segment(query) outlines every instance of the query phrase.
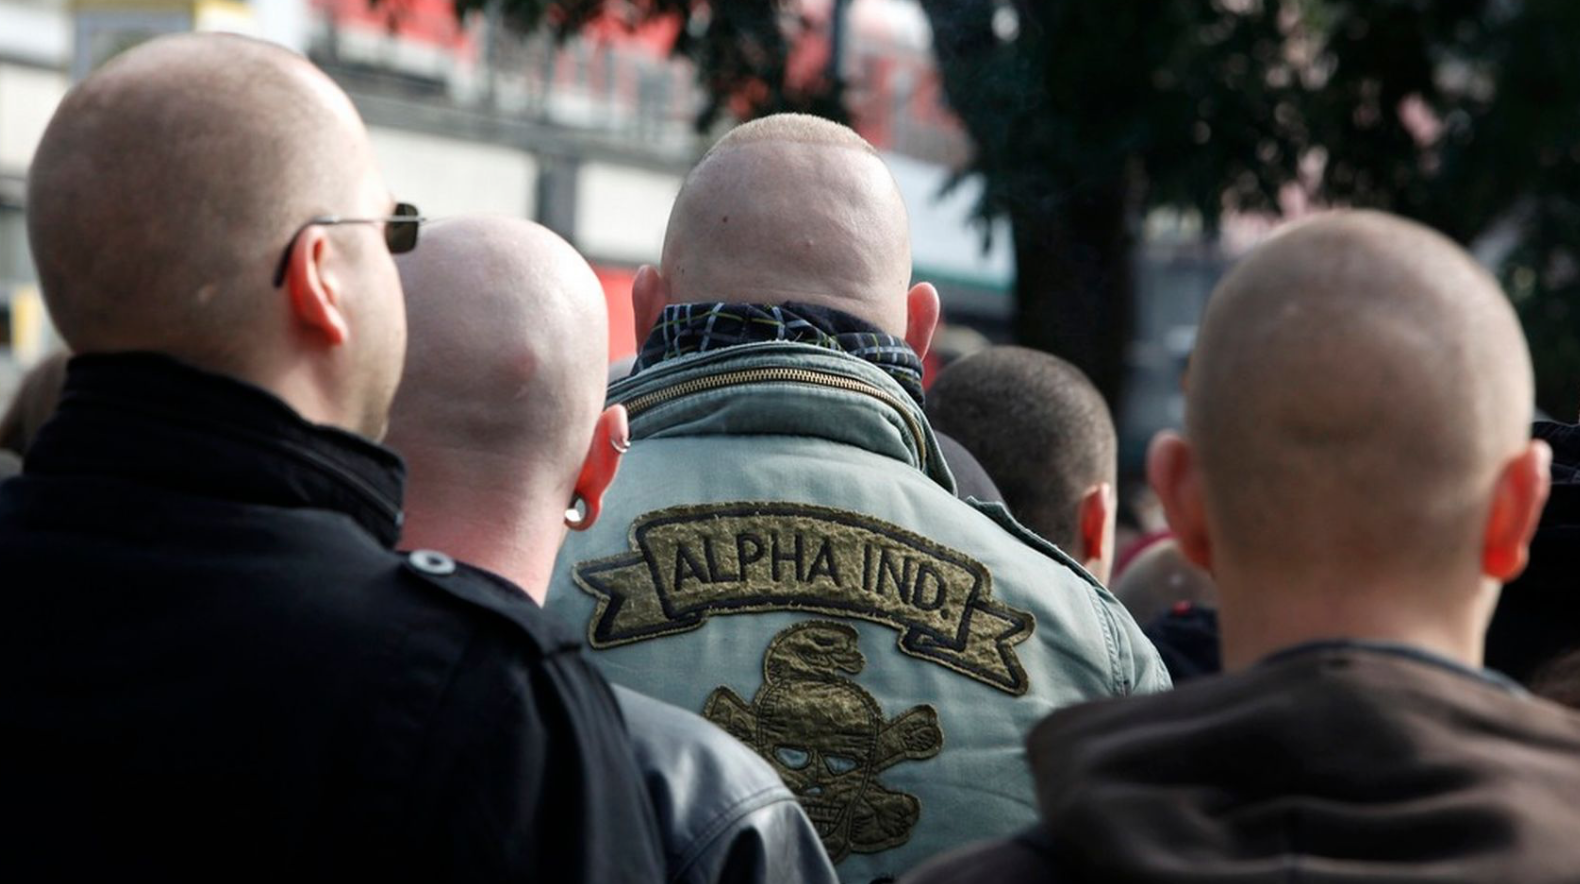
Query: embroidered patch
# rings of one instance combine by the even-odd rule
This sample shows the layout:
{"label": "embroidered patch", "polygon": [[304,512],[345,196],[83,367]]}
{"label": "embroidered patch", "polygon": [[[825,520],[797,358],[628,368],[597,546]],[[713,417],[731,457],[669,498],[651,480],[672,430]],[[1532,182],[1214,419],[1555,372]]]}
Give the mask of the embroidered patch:
{"label": "embroidered patch", "polygon": [[1013,646],[1033,634],[1034,615],[993,600],[991,574],[981,562],[905,529],[858,513],[812,505],[742,502],[675,507],[644,514],[631,525],[631,552],[578,564],[572,570],[577,586],[598,600],[587,631],[593,648],[606,648],[697,629],[712,615],[792,610],[863,619],[898,629],[900,651],[946,667],[1011,694],[1024,695],[1030,685]]}
{"label": "embroidered patch", "polygon": [[837,863],[852,853],[875,853],[905,844],[920,816],[921,802],[913,795],[888,789],[877,780],[879,774],[901,761],[928,759],[939,753],[944,740],[934,707],[921,704],[887,720],[874,696],[843,675],[857,675],[865,665],[854,627],[815,619],[788,627],[772,639],[764,655],[764,682],[749,704],[728,687],[719,687],[709,695],[702,714],[765,757],[796,796],[816,828],[832,860]]}

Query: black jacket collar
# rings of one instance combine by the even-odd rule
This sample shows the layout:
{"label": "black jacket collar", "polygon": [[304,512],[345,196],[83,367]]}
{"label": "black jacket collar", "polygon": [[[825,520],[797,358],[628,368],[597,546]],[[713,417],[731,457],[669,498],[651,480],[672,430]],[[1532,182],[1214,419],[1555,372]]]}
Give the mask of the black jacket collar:
{"label": "black jacket collar", "polygon": [[110,478],[137,482],[199,496],[274,506],[326,509],[347,514],[387,547],[399,540],[405,467],[398,455],[352,433],[308,422],[273,394],[240,381],[195,369],[158,354],[82,355],[71,360],[59,410],[30,446],[25,467],[27,475]]}

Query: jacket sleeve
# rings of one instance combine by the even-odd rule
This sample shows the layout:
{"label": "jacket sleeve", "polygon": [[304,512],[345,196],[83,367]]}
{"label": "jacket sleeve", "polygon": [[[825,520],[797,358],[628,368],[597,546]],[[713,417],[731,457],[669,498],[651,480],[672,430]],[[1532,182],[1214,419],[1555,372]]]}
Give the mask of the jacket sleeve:
{"label": "jacket sleeve", "polygon": [[1159,693],[1173,689],[1172,678],[1155,647],[1142,636],[1139,640],[1146,643],[1141,654],[1144,658],[1138,666],[1138,677],[1133,693],[1140,694]]}
{"label": "jacket sleeve", "polygon": [[1109,614],[1115,622],[1129,653],[1130,694],[1150,694],[1170,690],[1173,686],[1172,678],[1158,650],[1129,612],[1118,601],[1112,601]]}
{"label": "jacket sleeve", "polygon": [[484,626],[474,637],[453,673],[432,719],[406,827],[417,864],[413,878],[467,882],[572,880],[649,883],[663,879],[663,863],[655,827],[631,753],[625,727],[608,688],[576,649],[541,654],[510,631]]}
{"label": "jacket sleeve", "polygon": [[677,884],[838,884],[838,878],[817,832],[787,790],[782,797],[737,818],[670,879]]}

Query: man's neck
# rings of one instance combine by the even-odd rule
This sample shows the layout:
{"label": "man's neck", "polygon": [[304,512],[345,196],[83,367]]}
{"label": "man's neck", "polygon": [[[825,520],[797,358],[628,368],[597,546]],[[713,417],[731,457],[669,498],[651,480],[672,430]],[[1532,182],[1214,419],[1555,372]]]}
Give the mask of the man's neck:
{"label": "man's neck", "polygon": [[406,514],[401,544],[404,549],[434,549],[505,578],[519,586],[540,606],[545,602],[556,549],[564,533],[563,508],[531,506],[532,497],[526,496],[494,502],[469,493],[458,501],[439,497],[415,482],[408,488]]}
{"label": "man's neck", "polygon": [[266,390],[284,401],[306,420],[319,425],[337,427],[375,440],[383,434],[381,428],[374,432],[360,416],[353,416],[333,392],[318,366],[304,362],[263,369],[239,367],[230,372],[233,376]]}
{"label": "man's neck", "polygon": [[1408,585],[1370,584],[1292,578],[1288,575],[1269,575],[1260,580],[1222,576],[1217,579],[1222,604],[1219,615],[1222,658],[1225,671],[1239,671],[1283,649],[1320,640],[1355,639],[1403,644],[1427,650],[1476,670],[1483,666],[1483,640],[1497,594],[1486,588],[1426,580]]}

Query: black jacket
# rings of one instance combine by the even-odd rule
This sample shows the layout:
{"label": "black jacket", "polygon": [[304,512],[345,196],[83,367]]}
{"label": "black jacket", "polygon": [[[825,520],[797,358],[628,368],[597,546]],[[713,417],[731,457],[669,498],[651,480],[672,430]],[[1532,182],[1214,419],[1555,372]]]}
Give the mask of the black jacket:
{"label": "black jacket", "polygon": [[1528,696],[1512,685],[1406,647],[1334,642],[1292,649],[1236,674],[1197,680],[1166,694],[1093,703],[1056,712],[1036,727],[1028,743],[1043,821],[1042,831],[939,859],[906,884],[1097,882],[1284,884],[1491,884],[1570,884],[1580,879],[1580,713]]}
{"label": "black jacket", "polygon": [[9,880],[221,880],[648,881],[663,875],[655,830],[614,699],[578,649],[517,587],[434,554],[409,558],[395,553],[404,469],[396,455],[352,435],[307,423],[280,401],[255,388],[151,355],[79,356],[71,365],[60,411],[31,447],[24,475],[0,485],[0,867]]}
{"label": "black jacket", "polygon": [[1531,546],[1528,568],[1519,578],[1504,588],[1487,638],[1486,664],[1527,684],[1544,664],[1566,651],[1580,648],[1580,426],[1541,421],[1535,427],[1535,437],[1545,439],[1554,450],[1551,493]]}

